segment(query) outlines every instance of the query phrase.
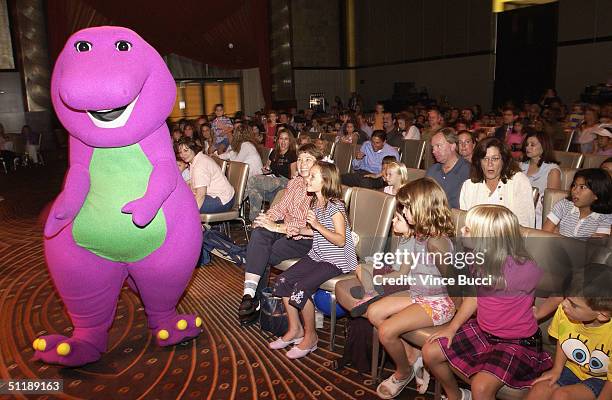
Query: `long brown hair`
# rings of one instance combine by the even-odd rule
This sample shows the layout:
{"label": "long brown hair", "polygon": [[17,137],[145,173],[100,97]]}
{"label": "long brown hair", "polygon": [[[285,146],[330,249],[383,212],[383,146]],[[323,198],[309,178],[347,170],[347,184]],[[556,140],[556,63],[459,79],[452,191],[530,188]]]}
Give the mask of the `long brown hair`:
{"label": "long brown hair", "polygon": [[274,152],[274,156],[272,162],[275,163],[277,162],[281,155],[279,140],[281,134],[285,133],[288,137],[289,141],[289,146],[286,155],[290,158],[296,158],[296,142],[294,137],[292,133],[288,129],[284,128],[280,128],[277,132],[277,137],[275,145],[273,150]]}
{"label": "long brown hair", "polygon": [[259,147],[256,141],[253,136],[253,133],[249,126],[243,125],[241,124],[234,129],[231,145],[233,151],[239,154],[242,144],[245,142],[251,142],[256,149]]}
{"label": "long brown hair", "polygon": [[[319,168],[323,182],[323,186],[321,191],[326,207],[328,202],[339,202],[343,204],[342,195],[342,188],[340,175],[338,167],[334,164],[322,161],[317,161],[310,170],[312,174],[312,168]],[[311,207],[315,206],[318,198],[314,195],[311,200]]]}
{"label": "long brown hair", "polygon": [[408,208],[414,221],[414,229],[416,236],[421,238],[445,236],[450,237],[454,236],[455,231],[451,212],[445,192],[437,182],[430,178],[426,177],[409,182],[401,188],[395,196],[400,205]]}

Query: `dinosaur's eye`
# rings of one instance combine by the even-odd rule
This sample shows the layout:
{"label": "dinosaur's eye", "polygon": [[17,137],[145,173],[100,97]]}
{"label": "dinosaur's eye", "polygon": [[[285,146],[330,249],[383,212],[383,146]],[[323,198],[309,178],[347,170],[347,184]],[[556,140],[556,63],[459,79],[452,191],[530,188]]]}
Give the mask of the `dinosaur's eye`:
{"label": "dinosaur's eye", "polygon": [[84,41],[77,41],[75,44],[75,48],[77,52],[87,52],[91,51],[92,47],[92,45],[90,42]]}
{"label": "dinosaur's eye", "polygon": [[122,40],[115,42],[115,46],[118,51],[130,51],[132,47],[132,45],[130,42]]}

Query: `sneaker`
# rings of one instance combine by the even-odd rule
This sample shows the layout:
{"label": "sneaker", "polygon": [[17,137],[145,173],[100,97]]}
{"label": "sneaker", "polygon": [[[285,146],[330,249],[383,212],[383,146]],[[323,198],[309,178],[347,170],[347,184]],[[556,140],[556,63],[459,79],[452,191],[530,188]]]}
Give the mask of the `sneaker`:
{"label": "sneaker", "polygon": [[[472,400],[471,390],[460,388],[459,389],[461,396],[460,400]],[[446,395],[442,395],[441,398],[443,400],[447,400],[447,396]]]}
{"label": "sneaker", "polygon": [[242,317],[251,315],[257,310],[259,305],[259,301],[248,294],[243,296],[243,297],[241,302],[239,306],[238,314]]}

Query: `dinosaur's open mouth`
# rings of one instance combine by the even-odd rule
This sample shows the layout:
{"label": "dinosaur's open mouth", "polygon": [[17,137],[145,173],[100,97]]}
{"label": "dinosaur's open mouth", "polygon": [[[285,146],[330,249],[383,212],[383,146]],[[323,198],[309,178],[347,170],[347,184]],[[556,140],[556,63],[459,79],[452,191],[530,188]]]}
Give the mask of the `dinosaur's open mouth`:
{"label": "dinosaur's open mouth", "polygon": [[123,127],[126,123],[130,116],[135,104],[138,99],[138,95],[132,102],[124,106],[107,110],[88,110],[87,114],[95,125],[100,128],[114,128]]}

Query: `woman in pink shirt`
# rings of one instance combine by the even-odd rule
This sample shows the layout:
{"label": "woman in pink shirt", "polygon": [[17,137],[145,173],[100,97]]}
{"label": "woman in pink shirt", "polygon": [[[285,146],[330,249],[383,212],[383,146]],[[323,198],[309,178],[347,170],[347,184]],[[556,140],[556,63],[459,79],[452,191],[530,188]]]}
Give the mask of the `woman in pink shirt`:
{"label": "woman in pink shirt", "polygon": [[[476,297],[464,297],[461,306],[448,326],[431,335],[423,349],[424,362],[442,385],[449,399],[471,399],[470,391],[458,388],[451,367],[471,381],[471,388],[477,398],[495,398],[498,390],[505,385],[518,389],[529,388],[534,380],[543,372],[553,366],[551,356],[541,350],[542,335],[533,312],[536,286],[543,273],[527,253],[520,231],[517,217],[507,208],[497,205],[478,205],[468,211],[462,232],[464,245],[474,253],[476,262],[470,267],[470,279],[481,279],[472,283],[476,288]],[[477,311],[476,318],[471,317]]]}
{"label": "woman in pink shirt", "polygon": [[190,179],[189,183],[196,200],[200,213],[216,213],[228,211],[234,206],[234,189],[225,176],[216,162],[211,158],[201,152],[201,148],[190,138],[182,138],[177,145],[179,155],[182,160],[190,165]]}

